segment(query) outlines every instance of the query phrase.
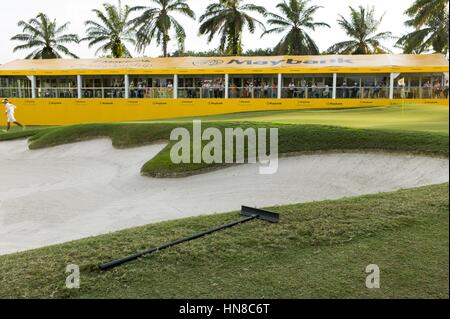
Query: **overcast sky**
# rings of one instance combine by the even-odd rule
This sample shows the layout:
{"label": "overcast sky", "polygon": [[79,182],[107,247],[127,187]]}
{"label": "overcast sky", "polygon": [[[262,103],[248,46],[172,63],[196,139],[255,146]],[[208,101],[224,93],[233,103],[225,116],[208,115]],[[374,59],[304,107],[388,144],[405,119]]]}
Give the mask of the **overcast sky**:
{"label": "overcast sky", "polygon": [[[69,21],[71,22],[69,31],[84,36],[84,21],[93,17],[92,8],[100,8],[104,2],[118,3],[116,0],[38,0],[15,0],[11,1],[3,1],[2,9],[2,21],[0,29],[0,64],[16,59],[26,57],[26,51],[13,53],[13,48],[17,43],[9,39],[21,31],[17,24],[20,19],[28,20],[43,11],[52,18],[56,19],[59,24]],[[385,16],[379,31],[391,31],[396,35],[401,35],[408,31],[403,24],[406,18],[403,14],[414,0],[312,0],[311,3],[323,6],[316,15],[316,22],[326,22],[331,25],[331,29],[325,28],[320,29],[313,33],[314,38],[322,51],[336,42],[346,40],[346,35],[337,25],[336,21],[338,13],[348,17],[348,6],[375,6],[378,17],[385,13]],[[180,16],[179,19],[185,27],[187,33],[186,50],[204,50],[218,47],[217,41],[207,44],[206,37],[198,36],[198,23]],[[273,47],[280,40],[280,36],[276,35],[260,38],[261,31],[253,35],[245,33],[244,38],[244,49],[264,48]],[[89,49],[85,43],[68,46],[74,53],[83,58],[95,57],[95,49]],[[189,4],[199,17],[212,0],[188,0]],[[283,0],[252,0],[253,3],[265,6],[270,11],[277,12],[275,5]],[[149,5],[152,1],[146,0],[122,0],[122,4],[135,5]],[[150,56],[161,56],[161,50],[153,45],[146,50],[145,55]],[[171,51],[176,49],[174,42],[170,47]],[[394,42],[388,42],[387,46],[392,48]]]}

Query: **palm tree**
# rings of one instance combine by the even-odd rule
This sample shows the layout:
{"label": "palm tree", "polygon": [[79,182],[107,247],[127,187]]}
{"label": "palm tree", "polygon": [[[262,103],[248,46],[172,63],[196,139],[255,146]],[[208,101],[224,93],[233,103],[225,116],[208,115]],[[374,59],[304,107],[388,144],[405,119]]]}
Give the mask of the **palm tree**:
{"label": "palm tree", "polygon": [[396,46],[402,48],[404,53],[410,54],[411,53],[424,53],[430,51],[430,49],[437,53],[442,53],[446,55],[448,54],[449,46],[449,17],[448,12],[443,12],[429,20],[427,25],[422,28],[419,28],[412,32],[403,36],[397,41]]}
{"label": "palm tree", "polygon": [[133,20],[133,22],[137,29],[137,50],[143,53],[155,38],[158,46],[162,44],[164,57],[168,57],[168,45],[171,40],[171,31],[175,36],[180,50],[184,52],[184,43],[186,38],[186,34],[184,28],[171,14],[176,13],[195,19],[195,14],[186,2],[186,0],[149,0],[157,7],[150,7],[138,6],[131,9],[134,11],[143,11],[140,17]]}
{"label": "palm tree", "polygon": [[395,46],[403,48],[404,53],[423,53],[432,50],[437,53],[442,53],[448,55],[449,45],[448,36],[449,38],[449,24],[448,1],[436,0],[416,0],[412,6],[405,12],[411,19],[405,22],[406,26],[414,28],[414,31],[401,37]]}
{"label": "palm tree", "polygon": [[440,15],[444,12],[448,12],[448,0],[416,0],[411,7],[406,10],[405,14],[414,18],[405,24],[419,28],[430,23],[435,17]]}
{"label": "palm tree", "polygon": [[419,46],[414,47],[409,45],[408,41],[400,41],[400,39],[404,38],[409,35],[407,33],[399,38],[395,45],[396,48],[401,49],[403,53],[408,54],[421,54],[426,53],[427,50],[426,50]]}
{"label": "palm tree", "polygon": [[211,4],[207,7],[206,12],[200,18],[201,25],[199,31],[202,36],[208,34],[208,42],[211,42],[216,35],[219,34],[220,40],[219,51],[226,54],[234,55],[238,55],[242,53],[242,35],[245,28],[251,33],[255,32],[257,26],[259,26],[264,30],[264,25],[255,18],[250,15],[250,12],[255,12],[264,15],[266,14],[266,8],[252,4],[244,4],[242,0],[217,0],[217,2]]}
{"label": "palm tree", "polygon": [[22,33],[18,34],[11,38],[11,40],[21,41],[25,43],[14,48],[14,52],[21,50],[33,50],[30,54],[26,56],[26,59],[51,59],[60,58],[65,55],[75,58],[79,58],[64,45],[71,43],[79,43],[79,37],[74,34],[69,34],[63,33],[67,30],[70,23],[68,22],[60,26],[57,25],[56,20],[51,21],[44,13],[39,13],[36,17],[27,22],[23,21],[18,21],[18,26],[22,28]]}
{"label": "palm tree", "polygon": [[314,31],[316,27],[331,27],[327,24],[322,22],[314,22],[313,16],[316,11],[322,7],[318,6],[308,6],[310,0],[289,0],[289,3],[284,1],[276,6],[282,12],[283,16],[271,13],[266,14],[270,18],[267,22],[275,27],[263,33],[263,35],[274,33],[283,33],[287,32],[274,49],[277,54],[314,55],[320,54],[319,48],[306,30],[310,30]]}
{"label": "palm tree", "polygon": [[100,45],[96,52],[96,55],[103,53],[104,54],[109,54],[114,58],[132,57],[129,50],[126,46],[126,43],[136,45],[134,28],[130,19],[130,15],[131,11],[130,7],[126,5],[122,7],[120,0],[119,1],[117,6],[105,3],[103,6],[104,12],[96,9],[92,10],[95,14],[99,22],[92,20],[85,21],[87,36],[81,40],[84,41],[89,41],[89,48],[90,48],[96,45]]}
{"label": "palm tree", "polygon": [[336,43],[327,50],[327,53],[340,54],[378,54],[392,52],[382,45],[381,41],[393,38],[391,32],[383,32],[377,33],[380,25],[383,19],[384,15],[379,18],[375,18],[375,11],[374,7],[365,9],[364,7],[359,6],[358,10],[350,6],[351,18],[349,21],[341,15],[337,23],[344,29],[346,33],[352,40]]}

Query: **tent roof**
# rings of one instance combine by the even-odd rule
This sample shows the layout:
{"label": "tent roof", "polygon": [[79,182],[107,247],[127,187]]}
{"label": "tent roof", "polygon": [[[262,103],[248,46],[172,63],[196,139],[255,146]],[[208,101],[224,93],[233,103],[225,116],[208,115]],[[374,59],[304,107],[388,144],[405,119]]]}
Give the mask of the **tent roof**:
{"label": "tent roof", "polygon": [[448,60],[442,54],[432,54],[428,55],[349,55],[295,56],[245,57],[196,57],[162,58],[100,59],[63,59],[41,60],[16,60],[0,66],[0,75],[64,75],[87,74],[183,74],[234,73],[238,74],[245,73],[251,74],[266,73],[327,73],[340,72],[363,73],[400,72],[448,72],[449,66]]}

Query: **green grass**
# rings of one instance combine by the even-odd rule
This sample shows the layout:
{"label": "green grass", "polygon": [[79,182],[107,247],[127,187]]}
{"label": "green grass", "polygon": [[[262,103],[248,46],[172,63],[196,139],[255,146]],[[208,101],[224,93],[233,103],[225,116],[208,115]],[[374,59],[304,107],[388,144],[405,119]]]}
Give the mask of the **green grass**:
{"label": "green grass", "polygon": [[[378,107],[331,110],[304,110],[252,112],[203,117],[199,118],[203,120],[215,122],[220,121],[247,121],[292,124],[310,124],[339,126],[355,128],[365,128],[381,130],[399,130],[429,132],[439,133],[448,135],[449,129],[448,123],[449,115],[449,108],[444,106],[424,105],[405,105],[405,107],[400,106]],[[167,122],[185,121],[189,119],[179,119]]]}
{"label": "green grass", "polygon": [[[0,256],[0,298],[93,298],[303,298],[449,298],[449,243],[448,184],[396,192],[330,201],[292,205],[272,208],[282,215],[281,223],[274,225],[256,221],[153,255],[106,273],[99,272],[98,265],[103,262],[238,218],[236,213],[221,214],[160,223],[17,254]],[[280,152],[285,155],[296,153],[338,150],[375,150],[424,154],[448,157],[448,108],[429,106],[411,107],[403,111],[399,107],[332,111],[288,111],[241,114],[203,118],[205,126],[215,126],[222,130],[226,127],[277,126],[280,130]],[[35,128],[0,135],[0,141],[30,137],[30,149],[36,149],[102,137],[109,137],[116,148],[134,147],[168,139],[171,129],[182,126],[191,129],[192,124],[183,120],[166,122],[83,125],[51,128]],[[173,165],[168,157],[169,146],[142,168],[144,174],[152,176],[176,176],[194,174],[213,167],[206,165]],[[65,266],[73,263],[81,266],[81,290],[65,289]],[[365,289],[365,266],[375,263],[381,267],[381,290]]]}
{"label": "green grass", "polygon": [[[448,157],[448,135],[419,132],[408,132],[359,129],[313,125],[297,125],[242,122],[243,123],[221,122],[208,122],[203,125],[204,129],[210,126],[219,128],[223,132],[226,127],[279,127],[279,152],[282,156],[321,151],[370,151],[377,150],[391,152],[419,153],[428,155]],[[168,141],[171,130],[177,127],[185,127],[191,131],[193,123],[178,123],[102,124],[72,126],[42,129],[33,132],[27,131],[10,134],[30,134],[30,149],[36,149],[102,137],[108,137],[112,139],[113,147],[124,148],[144,145],[163,140]],[[173,143],[170,143],[163,151],[154,158],[149,160],[142,168],[142,174],[154,177],[174,177],[185,176],[199,173],[209,170],[224,167],[224,164],[173,164],[170,158],[170,150]],[[12,135],[5,134],[0,136],[0,141]],[[21,135],[14,135],[14,137],[24,137]]]}
{"label": "green grass", "polygon": [[[281,223],[273,224],[255,221],[144,258],[108,272],[100,272],[97,267],[100,263],[235,219],[237,214],[233,213],[186,219],[161,223],[12,255],[0,256],[0,297],[43,298],[280,298],[448,298],[449,245],[448,184],[340,200],[292,205],[272,208],[281,214]],[[81,290],[69,290],[65,288],[65,266],[74,263],[81,266]],[[365,266],[376,263],[381,268],[381,289],[371,290],[365,288]]]}
{"label": "green grass", "polygon": [[37,126],[32,126],[28,127],[24,130],[21,128],[16,126],[12,126],[9,132],[6,133],[2,131],[7,129],[6,128],[5,126],[0,126],[0,142],[5,141],[23,138],[28,138],[33,136],[40,132],[50,128],[51,127]]}

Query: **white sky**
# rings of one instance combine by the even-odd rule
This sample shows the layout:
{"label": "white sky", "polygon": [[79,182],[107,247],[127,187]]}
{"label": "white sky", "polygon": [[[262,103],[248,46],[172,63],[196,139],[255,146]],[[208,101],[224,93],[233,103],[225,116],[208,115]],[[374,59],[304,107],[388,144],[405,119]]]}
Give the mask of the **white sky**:
{"label": "white sky", "polygon": [[[91,8],[100,8],[104,2],[116,3],[116,0],[79,0],[75,1],[47,0],[15,0],[2,4],[2,21],[0,29],[0,64],[26,57],[26,51],[13,53],[13,49],[18,43],[9,39],[21,31],[17,24],[18,20],[27,20],[35,16],[42,11],[51,17],[56,19],[59,25],[68,21],[72,22],[68,31],[84,36],[84,21],[93,18]],[[325,50],[334,43],[347,39],[345,33],[338,27],[336,22],[338,13],[348,17],[349,5],[354,6],[363,5],[375,6],[378,17],[386,12],[380,31],[390,31],[397,36],[401,35],[408,31],[403,24],[406,19],[403,13],[411,4],[414,0],[312,0],[311,3],[323,6],[316,15],[316,22],[327,22],[332,28],[322,28],[313,33],[313,37],[321,50]],[[187,33],[186,50],[202,51],[211,48],[217,48],[217,41],[207,45],[206,37],[198,35],[198,23],[180,16],[180,21],[185,27]],[[244,49],[266,48],[275,46],[280,39],[279,35],[266,36],[261,39],[259,30],[256,35],[244,34]],[[68,46],[72,51],[82,58],[94,57],[96,49],[88,49],[86,42],[81,44]],[[198,18],[212,0],[188,0],[189,5],[196,13]],[[270,11],[277,12],[275,6],[282,0],[252,0],[253,3],[265,6]],[[122,4],[135,5],[150,5],[150,0],[122,0]],[[153,45],[144,53],[148,56],[161,56],[161,50]],[[172,52],[177,47],[173,42],[170,48]],[[393,41],[386,44],[392,49]]]}

